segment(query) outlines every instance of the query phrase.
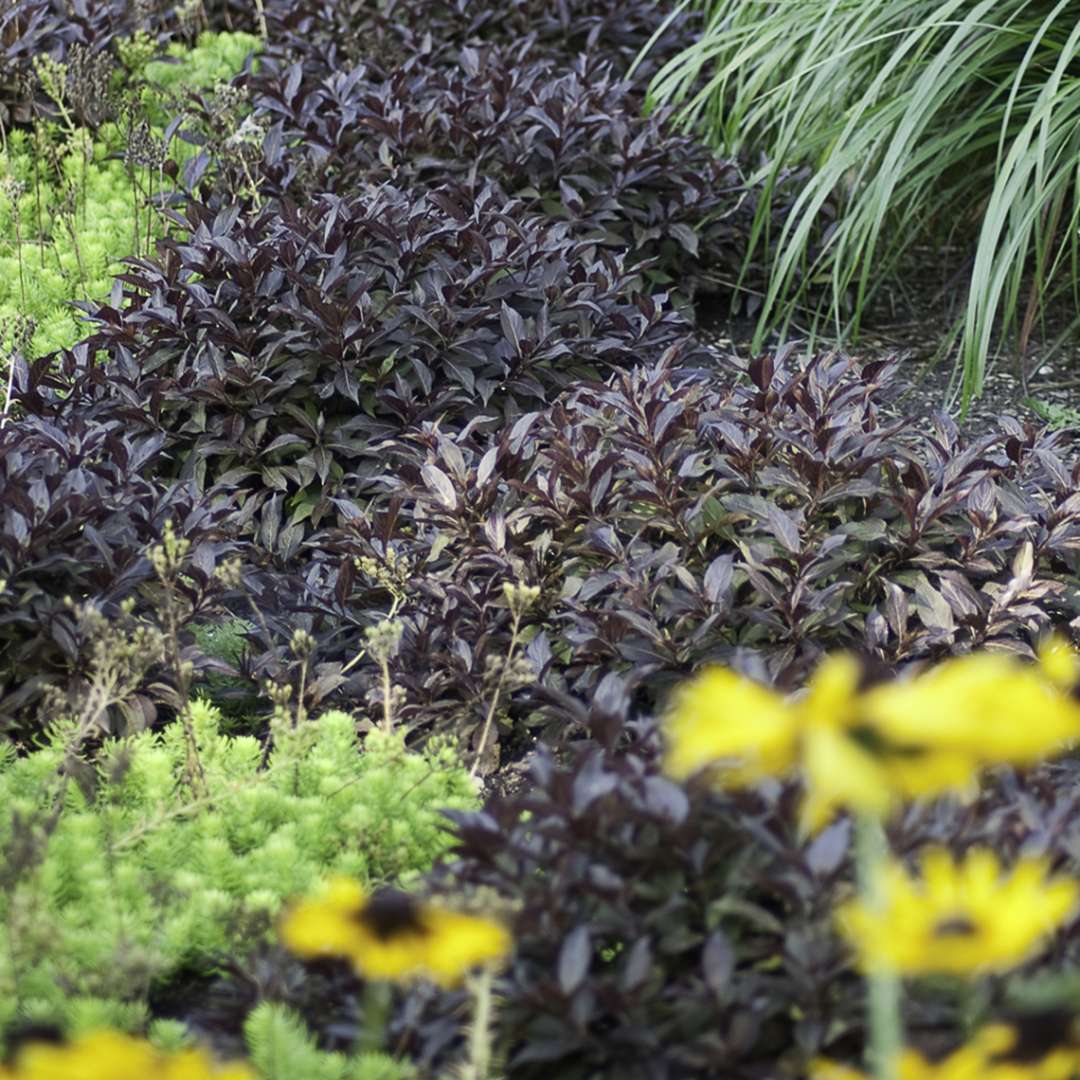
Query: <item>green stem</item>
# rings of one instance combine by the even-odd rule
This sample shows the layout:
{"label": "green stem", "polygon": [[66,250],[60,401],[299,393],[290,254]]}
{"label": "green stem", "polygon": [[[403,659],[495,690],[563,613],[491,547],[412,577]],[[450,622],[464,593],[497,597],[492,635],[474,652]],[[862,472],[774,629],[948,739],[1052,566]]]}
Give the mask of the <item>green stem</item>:
{"label": "green stem", "polygon": [[[895,972],[878,967],[867,974],[867,1063],[875,1080],[897,1080],[897,1061],[903,1043],[901,1013],[901,982]],[[858,815],[856,819],[855,851],[858,886],[864,902],[871,909],[881,909],[887,901],[882,885],[882,874],[888,853],[886,837],[880,820],[868,815]]]}
{"label": "green stem", "polygon": [[357,1049],[362,1053],[372,1053],[384,1051],[386,1043],[387,1026],[390,1016],[393,989],[390,983],[379,980],[368,980],[363,991],[363,1019],[362,1028],[359,1034]]}
{"label": "green stem", "polygon": [[469,1048],[468,1059],[461,1074],[462,1080],[489,1080],[491,1069],[491,1042],[492,1006],[494,971],[486,966],[482,971],[473,977],[470,982],[473,999],[473,1015],[468,1044]]}

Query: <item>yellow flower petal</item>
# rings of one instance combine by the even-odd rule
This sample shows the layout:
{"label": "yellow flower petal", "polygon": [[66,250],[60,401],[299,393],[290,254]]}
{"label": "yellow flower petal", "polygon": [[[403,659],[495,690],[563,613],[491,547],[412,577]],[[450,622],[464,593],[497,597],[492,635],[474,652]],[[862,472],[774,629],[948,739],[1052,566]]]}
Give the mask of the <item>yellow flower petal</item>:
{"label": "yellow flower petal", "polygon": [[887,740],[967,755],[983,764],[1010,763],[1022,765],[1035,763],[1080,739],[1080,703],[1063,693],[1035,666],[1006,655],[982,653],[947,660],[918,678],[890,683],[873,688],[863,697],[862,714]]}
{"label": "yellow flower petal", "polygon": [[750,782],[767,775],[780,775],[790,769],[795,759],[796,714],[779,695],[730,670],[714,667],[706,670],[679,689],[665,723],[666,751],[664,763],[665,771],[675,779],[684,779],[704,768],[724,764],[737,766],[739,782]]}
{"label": "yellow flower petal", "polygon": [[844,733],[828,727],[822,727],[805,733],[802,745],[802,771],[806,789],[801,810],[801,825],[806,832],[813,833],[824,827],[838,810],[847,809],[878,816],[886,815],[892,805],[893,796],[884,771],[877,761]]}
{"label": "yellow flower petal", "polygon": [[382,890],[368,897],[356,883],[341,881],[332,884],[323,896],[296,903],[282,921],[279,933],[284,946],[302,956],[336,955],[349,959],[359,974],[370,979],[403,982],[425,977],[443,984],[457,984],[471,968],[503,959],[511,951],[511,938],[506,928],[496,921],[455,912],[395,890]]}
{"label": "yellow flower petal", "polygon": [[428,952],[425,962],[426,973],[435,981],[445,985],[453,985],[461,981],[467,972],[479,966],[500,962],[510,953],[512,945],[511,937],[505,927],[495,921],[432,907],[427,913],[426,920],[431,929]]}

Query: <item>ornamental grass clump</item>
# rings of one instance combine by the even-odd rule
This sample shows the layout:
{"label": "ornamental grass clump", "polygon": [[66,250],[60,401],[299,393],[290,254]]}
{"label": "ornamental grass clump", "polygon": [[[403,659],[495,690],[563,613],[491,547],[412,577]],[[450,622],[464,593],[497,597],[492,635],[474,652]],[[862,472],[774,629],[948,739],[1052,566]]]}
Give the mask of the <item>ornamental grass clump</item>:
{"label": "ornamental grass clump", "polygon": [[1075,289],[1079,202],[1076,197],[1077,109],[1080,105],[1078,5],[1072,0],[1050,4],[1019,0],[927,0],[868,3],[820,0],[775,4],[754,0],[705,0],[690,5],[706,13],[706,30],[658,73],[651,86],[653,100],[681,106],[683,122],[699,129],[723,152],[758,152],[767,160],[760,173],[767,193],[759,205],[748,262],[770,233],[771,195],[785,168],[809,166],[811,173],[780,232],[757,333],[791,316],[823,285],[828,298],[818,309],[837,330],[856,329],[871,298],[917,244],[958,242],[970,257],[961,349],[964,401],[981,392],[992,340],[1015,332],[1021,354],[1049,297]]}

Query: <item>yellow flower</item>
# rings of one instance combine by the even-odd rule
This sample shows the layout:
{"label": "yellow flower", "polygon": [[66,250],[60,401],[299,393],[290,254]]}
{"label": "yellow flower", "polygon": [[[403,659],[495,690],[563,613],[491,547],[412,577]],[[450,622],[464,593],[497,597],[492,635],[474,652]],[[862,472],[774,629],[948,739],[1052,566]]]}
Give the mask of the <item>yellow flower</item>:
{"label": "yellow flower", "polygon": [[[900,743],[930,746],[947,753],[967,755],[983,765],[1002,763],[1029,765],[1041,760],[1080,738],[1080,703],[1061,691],[1040,667],[1003,654],[981,653],[950,659],[915,679],[892,682],[870,690],[861,702],[866,719],[887,739]],[[1052,661],[1052,671],[1061,667],[1060,657]]]}
{"label": "yellow flower", "polygon": [[399,981],[427,978],[444,985],[456,985],[471,968],[503,960],[512,948],[508,931],[497,922],[423,903],[406,893],[388,889],[368,895],[358,883],[340,877],[330,883],[321,897],[300,901],[282,918],[280,937],[288,949],[301,956],[341,956],[351,960],[358,973],[369,979]]}
{"label": "yellow flower", "polygon": [[89,1033],[65,1043],[28,1042],[16,1055],[14,1066],[10,1071],[0,1070],[1,1080],[255,1080],[255,1073],[242,1064],[218,1065],[201,1050],[186,1050],[174,1055],[166,1055],[145,1041],[116,1031],[103,1030]]}
{"label": "yellow flower", "polygon": [[730,784],[751,783],[765,776],[779,776],[788,771],[796,761],[796,716],[782,696],[728,669],[711,666],[678,690],[665,726],[667,742],[664,771],[679,781],[707,767],[719,766],[725,769],[724,778]]}
{"label": "yellow flower", "polygon": [[1022,859],[1005,878],[993,851],[973,850],[959,864],[942,848],[926,850],[922,859],[922,880],[914,879],[898,861],[886,865],[881,884],[886,901],[878,910],[859,899],[842,906],[838,912],[839,927],[858,952],[861,965],[867,971],[886,969],[905,976],[938,973],[966,974],[1011,969],[1037,950],[1040,940],[1067,920],[1076,909],[1080,888],[1073,879],[1046,880],[1048,867],[1044,859]]}
{"label": "yellow flower", "polygon": [[21,1080],[145,1080],[155,1075],[159,1061],[159,1053],[147,1042],[119,1032],[105,1030],[89,1033],[70,1042],[57,1044],[32,1042],[25,1045],[16,1056],[14,1075]]}
{"label": "yellow flower", "polygon": [[806,787],[801,813],[802,827],[811,833],[822,828],[840,808],[884,817],[900,799],[933,796],[954,790],[972,791],[979,765],[968,753],[937,747],[931,739],[920,742],[887,738],[865,716],[860,684],[861,668],[855,657],[840,655],[824,659],[810,679],[804,696],[793,702],[733,672],[718,668],[708,669],[680,691],[665,724],[667,743],[665,771],[680,780],[706,767],[720,767],[720,778],[730,785],[752,783],[768,775],[782,775],[797,767]]}
{"label": "yellow flower", "polygon": [[[989,1024],[980,1029],[967,1044],[940,1059],[929,1061],[914,1049],[905,1049],[897,1056],[895,1072],[897,1080],[1071,1080],[1080,1070],[1080,1054],[1069,1048],[1051,1049],[1042,1056],[1021,1055],[1009,1056],[1016,1046],[1017,1034],[1013,1027],[1003,1024]],[[825,1060],[819,1060],[810,1065],[809,1080],[872,1080],[868,1075],[857,1069]]]}

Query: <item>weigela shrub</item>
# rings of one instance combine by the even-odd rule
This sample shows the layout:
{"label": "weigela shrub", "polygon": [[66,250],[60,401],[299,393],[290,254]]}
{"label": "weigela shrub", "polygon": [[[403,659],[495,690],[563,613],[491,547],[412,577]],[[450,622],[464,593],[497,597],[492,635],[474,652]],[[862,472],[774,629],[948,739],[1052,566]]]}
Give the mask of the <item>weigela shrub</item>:
{"label": "weigela shrub", "polygon": [[734,282],[754,206],[738,169],[691,139],[668,130],[665,114],[643,117],[631,84],[618,81],[591,54],[572,61],[531,61],[520,47],[465,50],[456,66],[434,67],[421,55],[383,77],[364,66],[335,72],[318,81],[297,61],[274,70],[272,61],[249,85],[257,111],[271,119],[273,158],[263,160],[268,191],[292,191],[316,178],[319,185],[343,194],[382,179],[416,192],[453,181],[475,192],[491,180],[521,201],[525,209],[570,222],[579,236],[598,240],[636,260],[651,259],[685,291],[696,268],[723,269]]}
{"label": "weigela shrub", "polygon": [[305,67],[323,66],[328,74],[344,61],[370,61],[388,68],[413,55],[424,54],[436,65],[463,47],[487,44],[524,45],[532,58],[552,57],[564,62],[580,52],[611,63],[618,76],[625,73],[648,41],[670,19],[667,28],[636,73],[642,86],[660,62],[676,53],[696,19],[695,14],[675,11],[675,6],[650,0],[560,0],[515,0],[493,7],[462,0],[440,3],[429,0],[395,0],[377,7],[360,0],[341,3],[307,0],[301,3],[272,5],[269,13],[271,54],[303,57]]}
{"label": "weigela shrub", "polygon": [[74,381],[57,407],[113,417],[133,429],[161,432],[179,474],[236,490],[237,524],[258,535],[261,548],[288,560],[310,528],[334,517],[333,499],[384,471],[375,446],[384,436],[427,420],[489,427],[548,400],[575,380],[654,357],[685,337],[685,323],[668,307],[633,291],[634,272],[611,252],[573,238],[566,225],[548,223],[488,188],[473,199],[448,188],[415,198],[386,187],[347,200],[324,194],[307,205],[266,206],[256,215],[190,206],[181,223],[189,238],[162,242],[158,261],[140,260],[124,278],[127,304],[97,310],[101,329],[88,341],[86,365],[67,357]]}
{"label": "weigela shrub", "polygon": [[[213,574],[216,562],[229,554],[225,507],[204,495],[189,481],[164,482],[153,475],[164,449],[161,436],[127,434],[115,427],[72,418],[56,420],[27,417],[0,427],[0,581],[0,724],[7,729],[30,724],[47,688],[77,693],[85,669],[87,644],[73,605],[90,604],[106,619],[115,619],[127,603],[131,617],[156,622],[155,574],[147,555],[149,546],[160,541],[167,521],[191,544],[181,585],[186,604],[182,622],[207,615],[213,609],[218,591]],[[167,672],[156,675],[168,683]]]}
{"label": "weigela shrub", "polygon": [[[258,738],[222,736],[217,711],[197,701],[191,709],[205,796],[197,796],[185,781],[189,752],[181,724],[102,744],[88,785],[60,788],[67,733],[60,724],[40,748],[18,758],[10,747],[0,756],[0,783],[5,811],[0,820],[0,847],[5,853],[0,903],[0,1027],[19,1014],[65,1023],[92,1010],[98,1022],[133,1027],[148,1019],[150,994],[167,998],[170,979],[208,973],[218,956],[241,953],[268,937],[284,900],[311,890],[324,874],[341,873],[379,884],[427,868],[448,841],[440,811],[447,807],[467,808],[474,804],[474,786],[448,748],[406,753],[401,737],[369,733],[360,754],[355,719],[335,711],[292,727],[285,721],[276,725],[270,755]],[[57,798],[64,804],[59,817],[52,814]]]}
{"label": "weigela shrub", "polygon": [[[585,695],[614,669],[657,698],[674,679],[710,661],[747,667],[787,686],[798,684],[824,651],[855,648],[891,665],[989,646],[1025,651],[1035,631],[1080,614],[1074,578],[1080,515],[1072,487],[1078,466],[1063,459],[1060,439],[1005,420],[1002,435],[967,444],[945,417],[928,433],[883,415],[894,371],[823,354],[803,365],[789,352],[757,361],[733,387],[717,371],[661,365],[618,374],[604,384],[578,385],[547,409],[528,413],[480,445],[432,428],[386,444],[388,493],[366,505],[341,503],[352,520],[321,537],[306,581],[308,610],[319,610],[324,659],[346,664],[360,647],[363,631],[394,603],[406,629],[392,670],[407,694],[403,714],[419,729],[454,716],[468,730],[485,714],[487,667],[507,653],[510,622],[502,584],[519,579],[541,590],[526,616],[523,653],[535,672],[535,689],[521,689],[504,721],[504,736],[521,739],[527,728],[558,738],[573,720],[560,695]],[[377,688],[377,667],[365,659],[351,666],[347,693]]]}

